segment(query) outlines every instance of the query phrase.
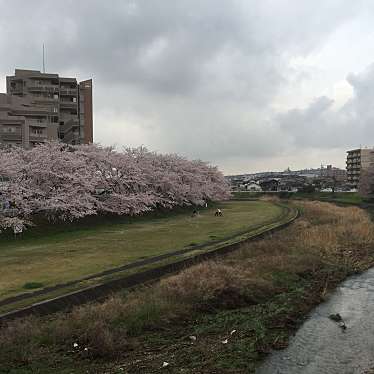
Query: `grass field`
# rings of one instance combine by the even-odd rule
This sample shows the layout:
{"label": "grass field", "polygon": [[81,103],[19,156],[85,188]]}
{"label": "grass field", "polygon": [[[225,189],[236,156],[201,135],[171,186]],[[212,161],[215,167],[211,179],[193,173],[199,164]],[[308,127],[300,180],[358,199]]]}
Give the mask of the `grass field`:
{"label": "grass field", "polygon": [[[324,202],[297,201],[303,215],[291,225],[260,240],[243,243],[241,249],[214,261],[206,261],[148,286],[119,292],[103,302],[77,307],[69,312],[43,317],[20,319],[0,327],[0,373],[15,374],[37,373],[42,374],[58,373],[69,374],[93,373],[102,374],[130,373],[135,374],[171,373],[230,374],[254,373],[261,360],[272,350],[286,347],[289,338],[314,306],[324,300],[332,289],[347,276],[366,269],[374,264],[374,225],[365,211],[356,207],[340,207]],[[170,363],[167,367],[163,367],[164,362]]]}
{"label": "grass field", "polygon": [[141,259],[199,244],[208,244],[246,230],[249,231],[259,225],[275,221],[282,213],[282,208],[269,202],[257,201],[249,201],[237,202],[231,201],[220,204],[224,213],[223,217],[214,217],[214,209],[201,210],[199,217],[191,217],[190,213],[178,214],[157,218],[125,220],[127,222],[104,223],[90,227],[78,228],[71,227],[65,231],[46,231],[45,235],[40,235],[40,227],[37,235],[30,234],[21,239],[10,239],[0,241],[0,263],[1,267],[0,282],[0,300],[18,294],[44,287],[66,282]]}

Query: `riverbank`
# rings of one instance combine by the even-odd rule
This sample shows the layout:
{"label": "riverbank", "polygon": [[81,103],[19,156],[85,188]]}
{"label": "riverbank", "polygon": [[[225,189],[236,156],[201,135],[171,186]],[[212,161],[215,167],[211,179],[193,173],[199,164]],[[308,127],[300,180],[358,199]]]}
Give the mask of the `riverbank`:
{"label": "riverbank", "polygon": [[[242,202],[228,201],[217,204],[226,214],[218,218],[214,216],[216,207],[202,208],[196,217],[192,217],[190,212],[176,214],[172,212],[162,217],[137,217],[109,222],[102,221],[95,225],[82,227],[74,223],[59,232],[57,228],[46,227],[44,235],[32,232],[26,232],[24,237],[16,239],[0,240],[0,262],[1,266],[0,281],[0,313],[4,300],[21,295],[29,295],[36,291],[46,290],[46,299],[51,289],[75,285],[77,289],[103,282],[100,273],[138,261],[183,250],[192,251],[202,246],[211,246],[230,237],[254,230],[260,226],[276,221],[282,213],[282,207],[261,201],[250,201]],[[42,226],[35,229],[42,230]]]}
{"label": "riverbank", "polygon": [[286,229],[262,240],[244,245],[241,251],[230,255],[218,262],[207,262],[188,269],[178,275],[167,278],[152,286],[124,295],[117,295],[105,302],[77,308],[71,313],[45,318],[32,318],[11,323],[0,331],[0,365],[4,373],[101,373],[180,373],[251,373],[271,349],[283,348],[287,345],[288,339],[311,309],[326,298],[329,291],[349,275],[365,270],[374,264],[374,226],[366,212],[356,207],[345,208],[322,202],[299,202],[303,212],[302,218]]}
{"label": "riverbank", "polygon": [[322,373],[329,374],[367,374],[368,370],[374,366],[374,347],[373,343],[374,329],[373,321],[374,317],[374,294],[373,290],[374,280],[374,267],[364,272],[350,277],[339,284],[327,301],[319,305],[311,311],[306,322],[299,328],[286,349],[281,351],[275,351],[270,355],[256,372],[256,374],[318,374]]}

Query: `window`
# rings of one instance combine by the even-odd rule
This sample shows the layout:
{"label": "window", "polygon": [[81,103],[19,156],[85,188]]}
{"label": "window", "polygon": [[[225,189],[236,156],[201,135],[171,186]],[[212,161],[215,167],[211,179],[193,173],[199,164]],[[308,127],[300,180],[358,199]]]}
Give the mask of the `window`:
{"label": "window", "polygon": [[6,133],[14,133],[16,132],[16,128],[12,126],[4,126],[3,128],[3,132]]}

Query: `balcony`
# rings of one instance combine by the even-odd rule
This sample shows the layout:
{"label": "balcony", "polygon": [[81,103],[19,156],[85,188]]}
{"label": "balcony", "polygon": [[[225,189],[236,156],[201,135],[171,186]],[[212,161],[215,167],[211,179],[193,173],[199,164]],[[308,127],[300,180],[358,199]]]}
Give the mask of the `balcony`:
{"label": "balcony", "polygon": [[32,142],[43,142],[47,140],[47,136],[44,134],[30,134],[29,137],[29,141]]}
{"label": "balcony", "polygon": [[67,96],[77,96],[77,89],[69,88],[65,88],[61,87],[60,90],[60,95]]}
{"label": "balcony", "polygon": [[48,126],[49,122],[45,121],[46,122],[31,121],[27,121],[27,123],[29,126],[42,128],[46,128]]}
{"label": "balcony", "polygon": [[74,109],[77,110],[77,102],[67,101],[60,101],[60,108]]}
{"label": "balcony", "polygon": [[59,86],[55,85],[42,85],[34,84],[27,87],[28,90],[34,92],[58,92],[59,90]]}
{"label": "balcony", "polygon": [[11,94],[16,95],[22,95],[23,93],[23,88],[21,87],[17,88],[19,87],[15,88],[11,88],[10,90]]}
{"label": "balcony", "polygon": [[20,131],[16,132],[2,133],[0,133],[0,139],[1,139],[5,141],[22,141],[22,132]]}
{"label": "balcony", "polygon": [[33,96],[33,100],[37,103],[58,103],[59,98],[48,97],[40,96]]}

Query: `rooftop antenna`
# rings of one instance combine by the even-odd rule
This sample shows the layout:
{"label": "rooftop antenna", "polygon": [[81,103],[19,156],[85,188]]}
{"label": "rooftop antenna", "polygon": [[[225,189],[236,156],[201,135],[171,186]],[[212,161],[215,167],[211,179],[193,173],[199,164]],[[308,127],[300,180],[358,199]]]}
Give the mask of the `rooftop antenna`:
{"label": "rooftop antenna", "polygon": [[43,73],[45,73],[45,45],[43,42]]}

